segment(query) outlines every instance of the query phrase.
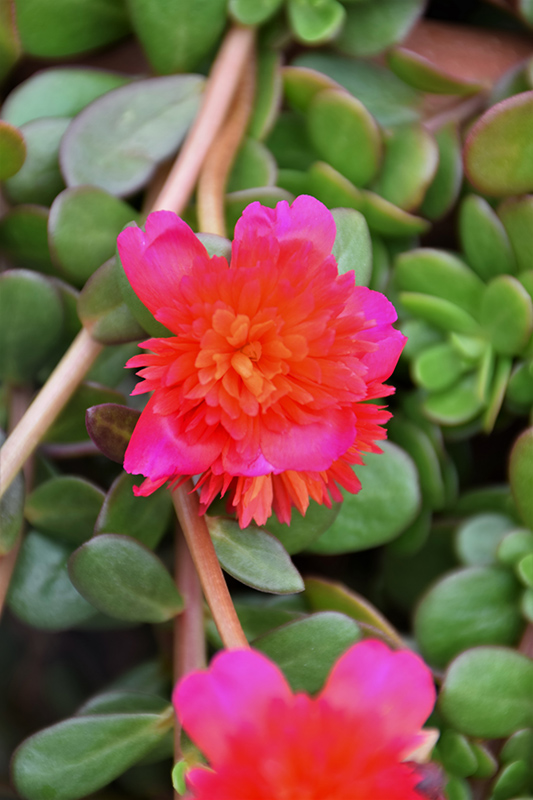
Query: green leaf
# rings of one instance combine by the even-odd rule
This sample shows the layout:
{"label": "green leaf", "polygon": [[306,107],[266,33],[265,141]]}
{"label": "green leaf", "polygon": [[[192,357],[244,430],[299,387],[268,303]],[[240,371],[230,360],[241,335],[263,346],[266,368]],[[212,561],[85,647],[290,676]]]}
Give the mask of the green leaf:
{"label": "green leaf", "polygon": [[513,355],[519,353],[526,345],[531,335],[533,328],[533,303],[528,293],[517,279],[509,275],[501,275],[492,279],[485,291],[482,298],[480,310],[480,320],[496,352],[505,355]]}
{"label": "green leaf", "polygon": [[426,220],[405,211],[374,192],[362,190],[364,205],[362,210],[371,231],[386,237],[402,237],[425,233],[431,227]]}
{"label": "green leaf", "polygon": [[4,181],[17,173],[24,163],[26,156],[26,146],[23,135],[19,129],[12,125],[0,119],[0,181]]}
{"label": "green leaf", "polygon": [[167,699],[159,695],[143,693],[138,691],[114,689],[105,691],[90,698],[77,710],[76,716],[85,716],[99,714],[129,713],[133,714],[144,713],[159,714],[171,710]]}
{"label": "green leaf", "polygon": [[430,420],[440,425],[455,426],[466,423],[476,418],[483,411],[484,403],[479,396],[474,375],[468,375],[450,389],[431,395],[424,400],[422,406],[424,412]]}
{"label": "green leaf", "polygon": [[387,64],[394,73],[409,85],[421,91],[436,94],[463,96],[474,94],[486,87],[486,83],[478,81],[455,76],[433,63],[428,59],[416,52],[404,47],[397,47],[387,53]]}
{"label": "green leaf", "polygon": [[525,195],[525,197],[509,199],[500,204],[497,210],[498,215],[502,221],[510,241],[518,266],[519,272],[533,269],[533,249],[531,245],[531,231],[533,223],[533,197]]}
{"label": "green leaf", "polygon": [[109,783],[142,758],[164,737],[173,722],[170,712],[159,714],[150,713],[106,714],[74,717],[47,728],[30,737],[16,751],[13,762],[13,777],[17,789],[27,800],[76,800],[94,792]]}
{"label": "green leaf", "polygon": [[229,0],[229,12],[234,19],[244,25],[259,25],[265,22],[278,11],[282,4],[283,0]]}
{"label": "green leaf", "polygon": [[94,528],[95,535],[109,532],[127,535],[132,537],[151,549],[157,546],[164,534],[168,526],[172,505],[170,494],[163,488],[146,497],[136,497],[133,493],[133,486],[139,486],[143,479],[123,472],[113,483],[105,499]]}
{"label": "green leaf", "polygon": [[104,263],[89,279],[80,293],[78,304],[79,317],[84,326],[95,340],[107,345],[136,341],[144,337],[145,332],[136,319],[124,299],[121,287],[119,272],[123,272],[122,267],[118,265],[115,257]]}
{"label": "green leaf", "polygon": [[344,22],[346,13],[344,7],[336,0],[322,0],[318,3],[314,0],[288,0],[288,14],[290,23],[297,39],[305,43],[315,45],[329,40],[335,37]]}
{"label": "green leaf", "polygon": [[112,42],[124,36],[130,31],[125,5],[121,0],[111,0],[95,3],[91,0],[80,0],[74,5],[68,0],[56,0],[51,8],[46,0],[16,0],[17,29],[20,36],[23,51],[28,55],[53,58],[81,53]]}
{"label": "green leaf", "polygon": [[407,452],[415,463],[418,471],[420,485],[424,499],[432,508],[439,509],[444,506],[445,498],[445,487],[438,453],[432,440],[422,428],[399,414],[395,414],[388,424],[389,437]]}
{"label": "green leaf", "polygon": [[516,263],[509,240],[502,223],[485,199],[475,195],[468,195],[461,204],[459,216],[459,229],[462,246],[469,264],[483,280],[489,280],[497,275],[516,272]]}
{"label": "green leaf", "polygon": [[502,565],[512,567],[520,561],[523,556],[533,552],[533,532],[525,528],[517,528],[507,533],[501,540],[498,545],[496,555],[498,560]]}
{"label": "green leaf", "polygon": [[24,268],[33,269],[46,274],[58,274],[51,260],[48,247],[47,231],[48,209],[40,206],[26,205],[20,205],[9,210],[0,221],[0,248],[15,266]]}
{"label": "green leaf", "polygon": [[520,587],[512,575],[507,571],[490,567],[473,567],[449,573],[433,586],[421,600],[414,619],[414,632],[424,658],[437,667],[444,667],[453,658],[464,650],[481,645],[515,645],[524,627],[518,605]]}
{"label": "green leaf", "polygon": [[291,66],[287,66],[282,69],[282,73],[285,98],[290,107],[296,111],[306,113],[311,102],[318,93],[326,89],[337,89],[342,88],[340,84],[318,71],[307,67]]}
{"label": "green leaf", "polygon": [[64,182],[59,169],[58,156],[60,143],[71,120],[63,117],[40,118],[25,124],[20,129],[25,139],[27,152],[26,159],[20,170],[5,182],[4,189],[12,204],[25,203],[31,203],[49,206],[55,197],[64,187]]}
{"label": "green leaf", "polygon": [[402,291],[399,295],[400,302],[404,309],[416,317],[427,322],[436,327],[444,330],[475,337],[479,336],[481,332],[479,325],[473,317],[455,303],[442,298],[419,292],[408,292]]}
{"label": "green leaf", "polygon": [[454,385],[459,379],[471,366],[461,358],[454,347],[446,342],[425,348],[412,362],[412,376],[415,383],[428,391],[442,391]]}
{"label": "green leaf", "polygon": [[533,761],[533,730],[525,730],[519,731],[511,736],[504,744],[500,752],[500,760],[502,764],[508,764],[519,760],[523,760],[527,763]]}
{"label": "green leaf", "polygon": [[266,141],[266,145],[274,156],[279,167],[296,170],[305,170],[316,160],[316,153],[311,144],[304,124],[301,115],[290,112],[282,112],[277,118],[274,126]]}
{"label": "green leaf", "polygon": [[131,206],[103,190],[90,186],[82,186],[65,190],[58,195],[51,206],[48,226],[50,250],[55,262],[70,282],[77,286],[82,286],[85,282],[101,265],[115,254],[117,236],[129,222],[139,222],[139,215]]}
{"label": "green leaf", "polygon": [[67,570],[67,561],[72,551],[67,545],[50,539],[35,531],[31,531],[23,541],[9,589],[7,602],[12,612],[25,623],[37,628],[47,630],[65,630],[77,625],[95,616],[95,610],[78,592],[71,583]]}
{"label": "green leaf", "polygon": [[89,407],[99,404],[116,404],[125,399],[121,393],[96,384],[82,383],[76,391],[46,435],[44,441],[62,444],[82,441],[86,441],[89,437],[85,422],[86,411]]}
{"label": "green leaf", "polygon": [[481,647],[461,653],[450,665],[440,694],[439,707],[445,719],[459,731],[468,735],[485,738],[499,738],[507,736],[522,728],[531,726],[533,719],[533,696],[531,689],[533,682],[533,664],[528,657],[510,649],[494,647]]}
{"label": "green leaf", "polygon": [[163,622],[172,618],[182,611],[183,602],[168,571],[157,556],[134,539],[127,536],[111,534],[100,534],[74,552],[69,561],[69,573],[74,584],[83,596],[97,609],[115,618],[135,622]]}
{"label": "green leaf", "polygon": [[314,552],[325,554],[351,552],[371,548],[393,539],[415,519],[420,506],[420,490],[417,470],[411,458],[400,448],[389,442],[382,442],[382,454],[365,454],[365,465],[356,467],[355,471],[361,483],[361,491],[354,495],[343,491],[344,499],[334,524],[309,548]]}
{"label": "green leaf", "polygon": [[226,21],[226,0],[196,0],[192,4],[186,0],[128,0],[128,10],[133,29],[145,52],[149,62],[157,73],[164,74],[190,71],[196,68],[211,51],[223,33]]}
{"label": "green leaf", "polygon": [[[248,127],[248,135],[254,139],[263,140],[271,130],[275,123],[282,100],[283,88],[281,70],[281,53],[276,50],[264,49],[259,51],[257,58],[256,79],[256,85],[254,105]],[[253,0],[254,7],[257,0]]]}
{"label": "green leaf", "polygon": [[217,517],[206,516],[209,532],[213,540],[217,556],[224,570],[238,580],[258,590],[282,594],[303,591],[303,581],[285,549],[279,541],[265,530],[254,526],[242,529],[236,521]]}
{"label": "green leaf", "polygon": [[445,251],[429,248],[419,248],[404,253],[399,256],[396,263],[395,278],[398,288],[403,291],[421,293],[444,299],[467,311],[471,316],[476,317],[485,287],[480,278],[457,257]]}
{"label": "green leaf", "polygon": [[377,55],[394,44],[403,40],[424,10],[424,3],[420,0],[371,0],[371,2],[358,2],[348,7],[346,23],[336,43],[340,50],[348,55],[366,57]]}
{"label": "green leaf", "polygon": [[350,590],[342,584],[316,578],[307,578],[305,582],[305,597],[313,611],[317,612],[330,611],[339,612],[366,626],[370,626],[383,634],[384,638],[398,646],[403,647],[403,643],[395,630],[383,615],[367,600],[361,595]]}
{"label": "green leaf", "polygon": [[340,504],[333,502],[331,509],[324,505],[320,505],[311,499],[305,517],[296,509],[292,507],[290,524],[280,523],[273,514],[267,522],[267,528],[282,544],[289,554],[293,554],[305,549],[331,526],[335,520],[340,509]]}
{"label": "green leaf", "polygon": [[468,566],[487,566],[495,563],[498,546],[508,532],[516,527],[515,521],[508,516],[498,513],[490,512],[476,515],[463,522],[457,531],[456,544],[457,553],[462,563]]}
{"label": "green leaf", "polygon": [[253,641],[254,648],[265,654],[280,666],[294,691],[316,692],[321,688],[332,666],[348,647],[362,638],[360,629],[356,622],[343,614],[332,612],[324,612],[311,615],[303,619],[289,623]]}
{"label": "green leaf", "polygon": [[78,546],[92,535],[97,517],[104,501],[104,492],[97,486],[84,479],[73,476],[59,476],[41,484],[28,495],[24,509],[25,518],[39,531]]}
{"label": "green leaf", "polygon": [[416,209],[422,201],[426,190],[435,176],[439,159],[439,153],[436,141],[430,133],[419,123],[392,128],[385,136],[385,155],[381,172],[373,187],[374,191],[392,203],[408,211]]}
{"label": "green leaf", "polygon": [[366,221],[363,215],[354,209],[344,208],[335,208],[332,212],[336,227],[336,236],[332,252],[337,261],[339,274],[343,274],[351,270],[355,271],[356,285],[361,286],[368,286],[372,272],[372,244]]}
{"label": "green leaf", "polygon": [[307,124],[310,140],[320,156],[357,186],[364,186],[375,177],[381,161],[382,149],[380,132],[376,122],[361,102],[344,91],[327,89],[314,96],[307,113]]}
{"label": "green leaf", "polygon": [[0,379],[8,382],[23,383],[36,377],[43,363],[53,352],[62,335],[64,313],[61,299],[58,292],[49,279],[34,272],[23,270],[4,271],[0,276]]}
{"label": "green leaf", "polygon": [[470,182],[483,194],[491,196],[506,196],[524,193],[533,189],[533,157],[530,152],[529,144],[533,122],[533,92],[525,92],[502,101],[491,108],[472,127],[465,143],[464,154],[465,169]]}
{"label": "green leaf", "polygon": [[14,125],[19,126],[39,118],[48,117],[74,117],[87,105],[101,95],[131,81],[131,77],[99,69],[62,67],[46,69],[35,74],[15,87],[7,97],[2,107],[2,118]]}
{"label": "green leaf", "polygon": [[342,207],[362,211],[364,207],[364,198],[362,192],[347,179],[332,167],[324,162],[314,162],[308,172],[311,194],[325,204],[329,208]]}
{"label": "green leaf", "polygon": [[153,174],[157,164],[171,156],[180,145],[199,108],[204,82],[202,77],[194,75],[177,75],[138,81],[114,90],[94,101],[75,118],[62,142],[60,155],[62,172],[69,187],[91,184],[118,196],[131,194],[143,187]]}
{"label": "green leaf", "polygon": [[447,771],[458,777],[467,777],[471,776],[475,773],[478,766],[476,755],[466,737],[452,730],[448,729],[443,731],[439,739],[438,746],[439,758]]}
{"label": "green leaf", "polygon": [[247,138],[242,142],[231,170],[226,189],[229,193],[263,186],[271,186],[276,183],[277,173],[277,165],[274,158],[268,149],[255,139]]}
{"label": "green leaf", "polygon": [[[13,547],[21,530],[23,522],[24,498],[25,491],[23,474],[18,473],[11,485],[0,500],[0,558],[6,555]],[[4,444],[6,437],[2,430],[0,430],[0,447]]]}
{"label": "green leaf", "polygon": [[516,573],[519,578],[526,587],[527,588],[533,589],[533,552],[523,556],[516,566]]}
{"label": "green leaf", "polygon": [[90,437],[96,445],[108,458],[121,464],[123,463],[125,452],[133,431],[140,415],[139,411],[114,403],[106,403],[88,408],[86,414],[86,425]]}
{"label": "green leaf", "polygon": [[431,220],[441,219],[454,205],[461,189],[463,173],[461,147],[456,123],[449,123],[438,130],[435,134],[435,138],[439,152],[438,166],[433,180],[427,190],[423,201],[419,209],[419,213]]}
{"label": "green leaf", "polygon": [[292,66],[310,68],[337,82],[361,102],[381,126],[388,126],[411,122],[419,118],[419,108],[422,96],[407,85],[389,70],[368,60],[347,58],[329,53],[309,51],[293,60]]}
{"label": "green leaf", "polygon": [[529,781],[531,770],[531,766],[523,761],[518,761],[506,766],[499,774],[492,787],[493,796],[495,800],[506,800],[511,797],[516,797],[529,789]]}

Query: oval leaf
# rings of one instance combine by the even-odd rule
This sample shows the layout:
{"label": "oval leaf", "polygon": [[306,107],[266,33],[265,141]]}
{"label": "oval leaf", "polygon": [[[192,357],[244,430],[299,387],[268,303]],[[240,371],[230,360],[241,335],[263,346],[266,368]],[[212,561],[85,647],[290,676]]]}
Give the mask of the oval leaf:
{"label": "oval leaf", "polygon": [[509,478],[514,499],[520,515],[527,526],[533,531],[533,428],[529,428],[521,434],[514,444],[510,457],[509,468]]}
{"label": "oval leaf", "polygon": [[74,584],[83,596],[97,609],[115,618],[135,622],[162,622],[172,618],[182,610],[183,603],[170,575],[160,560],[148,549],[130,537],[112,534],[101,534],[76,550],[69,562],[69,573]]}
{"label": "oval leaf", "polygon": [[0,120],[0,181],[4,181],[17,173],[22,166],[26,157],[26,146],[23,135],[20,130],[14,126],[4,121]]}
{"label": "oval leaf", "polygon": [[40,531],[76,545],[81,544],[92,535],[95,523],[103,503],[105,495],[101,489],[88,481],[74,476],[59,476],[39,485],[27,498],[24,511],[27,520]]}
{"label": "oval leaf", "polygon": [[103,264],[88,280],[80,294],[78,302],[78,311],[80,319],[93,338],[102,343],[108,345],[137,341],[143,337],[145,332],[133,315],[123,296],[118,270],[122,270],[114,257]]}
{"label": "oval leaf", "polygon": [[373,187],[374,191],[390,202],[405,210],[410,211],[417,208],[420,204],[428,187],[436,174],[439,157],[437,143],[431,134],[420,124],[411,124],[392,129],[385,137],[385,154],[381,172]]}
{"label": "oval leaf", "polygon": [[237,522],[219,517],[205,517],[215,548],[217,556],[222,566],[227,572],[238,580],[261,591],[284,594],[303,591],[304,587],[303,582],[285,549],[279,541],[265,530],[252,526],[241,530]]}
{"label": "oval leaf", "polygon": [[114,403],[105,403],[87,408],[86,417],[86,425],[90,437],[96,445],[108,458],[121,464],[124,460],[124,455],[133,431],[140,415],[139,411]]}

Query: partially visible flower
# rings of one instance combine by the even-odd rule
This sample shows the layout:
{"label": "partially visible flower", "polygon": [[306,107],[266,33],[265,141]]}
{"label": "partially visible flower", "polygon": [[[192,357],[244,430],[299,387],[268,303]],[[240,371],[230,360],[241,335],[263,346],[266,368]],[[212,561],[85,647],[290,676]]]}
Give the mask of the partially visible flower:
{"label": "partially visible flower", "polygon": [[181,724],[209,761],[210,768],[193,768],[186,777],[194,800],[419,800],[425,796],[417,788],[426,777],[409,757],[428,736],[420,728],[431,712],[435,701],[435,690],[430,671],[418,656],[409,651],[392,652],[382,641],[366,640],[351,647],[337,662],[320,694],[314,699],[303,693],[293,694],[279,669],[263,655],[250,650],[225,651],[215,657],[208,670],[192,673],[177,684],[173,699]]}
{"label": "partially visible flower", "polygon": [[143,367],[135,393],[154,392],[138,422],[125,455],[124,470],[147,477],[137,493],[147,495],[165,483],[199,475],[200,500],[204,511],[218,494],[229,492],[241,525],[263,524],[274,509],[280,521],[289,522],[293,505],[304,515],[310,498],[328,505],[343,498],[339,486],[356,493],[361,486],[350,465],[362,463],[362,451],[379,451],[374,442],[386,437],[382,424],[391,416],[380,406],[363,402],[391,394],[393,389],[383,384],[395,367],[406,338],[391,325],[397,318],[392,304],[380,293],[355,285],[354,271],[339,276],[332,250],[336,231],[332,214],[315,198],[301,196],[290,206],[282,201],[274,210],[254,203],[246,208],[236,227],[230,266],[223,257],[210,257],[190,228],[172,212],[156,212],[147,218],[146,231],[130,226],[118,238],[119,253],[128,279],[137,295],[159,321],[176,334],[169,338],[149,340],[140,345],[151,352],[131,358],[127,366]]}

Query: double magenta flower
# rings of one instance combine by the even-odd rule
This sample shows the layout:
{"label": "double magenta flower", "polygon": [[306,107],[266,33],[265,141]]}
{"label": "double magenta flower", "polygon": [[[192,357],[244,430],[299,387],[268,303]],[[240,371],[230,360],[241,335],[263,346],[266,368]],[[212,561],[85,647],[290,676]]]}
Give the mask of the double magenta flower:
{"label": "double magenta flower", "polygon": [[339,487],[355,493],[361,487],[351,465],[362,463],[361,452],[377,451],[375,443],[386,435],[382,426],[391,415],[381,406],[366,401],[389,395],[394,389],[383,384],[395,367],[406,338],[391,325],[398,318],[393,306],[382,294],[356,285],[354,271],[339,275],[332,249],[336,233],[333,217],[323,204],[311,197],[301,195],[291,206],[281,201],[274,210],[253,202],[236,225],[230,265],[224,257],[210,256],[190,228],[173,213],[163,211],[150,214],[144,230],[130,226],[117,238],[121,261],[135,293],[156,318],[174,333],[170,338],[152,338],[140,345],[150,352],[131,358],[127,366],[142,367],[136,393],[153,392],[131,438],[124,461],[125,471],[147,477],[137,492],[146,496],[165,483],[199,475],[200,502],[204,511],[217,495],[228,493],[241,525],[264,524],[274,510],[280,521],[289,522],[293,505],[304,515],[311,497],[320,504],[343,499]]}

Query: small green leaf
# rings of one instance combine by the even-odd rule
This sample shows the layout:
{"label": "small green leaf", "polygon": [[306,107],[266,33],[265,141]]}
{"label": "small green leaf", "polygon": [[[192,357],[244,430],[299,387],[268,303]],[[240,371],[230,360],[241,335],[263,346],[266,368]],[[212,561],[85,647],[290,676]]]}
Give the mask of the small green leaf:
{"label": "small green leaf", "polygon": [[425,233],[431,225],[419,216],[413,215],[400,208],[374,192],[362,190],[364,205],[362,210],[371,231],[386,237],[402,237]]}
{"label": "small green leaf", "polygon": [[516,565],[516,573],[519,578],[527,588],[533,589],[533,552],[523,556]]}
{"label": "small green leaf", "polygon": [[439,739],[438,746],[439,758],[447,771],[456,776],[461,777],[467,777],[471,776],[475,773],[478,766],[476,755],[466,737],[455,731],[448,729],[443,731]]}
{"label": "small green leaf", "polygon": [[439,509],[444,506],[445,498],[445,487],[438,453],[434,443],[424,430],[400,414],[395,414],[388,424],[389,437],[407,452],[417,466],[423,498],[432,508]]}
{"label": "small green leaf", "polygon": [[318,93],[326,89],[340,89],[340,85],[317,70],[305,67],[291,66],[285,66],[282,71],[285,98],[290,107],[296,111],[305,113],[308,109],[311,102]]}
{"label": "small green leaf", "polygon": [[49,253],[47,234],[48,209],[40,206],[28,205],[19,205],[9,210],[0,221],[0,249],[16,267],[31,269],[47,274],[57,274]]}
{"label": "small green leaf", "polygon": [[144,186],[152,175],[158,163],[172,155],[180,145],[198,110],[205,79],[195,75],[174,75],[167,77],[141,80],[114,90],[94,101],[75,118],[62,142],[60,155],[62,172],[69,187],[91,184],[118,196],[131,194]]}
{"label": "small green leaf", "polygon": [[303,619],[289,623],[253,641],[254,648],[265,654],[280,666],[294,691],[316,692],[321,688],[330,670],[335,662],[348,647],[362,638],[361,630],[356,622],[343,614],[332,612],[324,612],[311,615]]}
{"label": "small green leaf", "polygon": [[160,714],[149,713],[103,714],[74,717],[47,728],[30,737],[16,751],[13,762],[13,777],[17,789],[27,800],[74,800],[85,797],[109,783],[138,761],[160,742],[172,724],[172,717],[167,711]]}
{"label": "small green leaf", "polygon": [[403,291],[398,295],[403,308],[414,316],[427,322],[443,330],[475,337],[480,335],[481,329],[473,317],[453,302],[442,298],[423,293]]}
{"label": "small green leaf", "polygon": [[291,26],[297,38],[305,43],[315,45],[329,40],[335,37],[344,22],[346,13],[344,7],[336,0],[322,0],[318,3],[313,0],[288,0],[288,13]]}
{"label": "small green leaf", "polygon": [[465,169],[471,183],[483,194],[491,196],[506,196],[524,193],[533,189],[533,161],[529,146],[533,121],[533,92],[525,92],[502,101],[488,110],[472,127],[465,143],[464,154]]}
{"label": "small green leaf", "polygon": [[123,271],[116,259],[112,258],[104,263],[88,280],[80,294],[78,302],[78,309],[79,317],[84,326],[95,340],[107,345],[136,341],[144,337],[145,333],[125,301],[122,293],[119,272]]}
{"label": "small green leaf", "polygon": [[98,487],[84,479],[73,476],[59,476],[39,485],[27,498],[24,509],[25,518],[38,530],[54,537],[78,546],[93,534],[94,526],[105,497],[104,492]]}
{"label": "small green leaf", "polygon": [[329,208],[340,207],[354,209],[360,211],[364,208],[364,198],[361,191],[335,169],[324,162],[314,162],[308,171],[311,193]]}
{"label": "small green leaf", "polygon": [[528,293],[517,279],[509,275],[502,275],[493,278],[487,287],[482,297],[480,311],[480,320],[496,352],[506,355],[513,355],[521,351],[527,343],[533,329],[533,303]]}
{"label": "small green leaf", "polygon": [[[6,555],[13,547],[21,530],[23,522],[24,498],[25,491],[24,486],[24,479],[21,472],[15,478],[12,484],[4,494],[0,500],[0,558]],[[2,430],[0,430],[0,447],[4,444],[6,437]]]}
{"label": "small green leaf", "polygon": [[157,73],[164,74],[189,72],[197,67],[211,51],[224,31],[226,20],[226,0],[197,0],[192,4],[186,0],[173,0],[169,3],[165,0],[129,0],[127,6],[132,25],[151,65]]}
{"label": "small green leaf", "polygon": [[457,77],[446,71],[418,53],[402,46],[389,51],[387,55],[387,64],[394,73],[409,85],[421,91],[436,94],[463,96],[473,95],[487,86],[483,82]]}
{"label": "small green leaf", "polygon": [[375,177],[381,161],[382,150],[380,132],[376,122],[361,102],[344,91],[327,89],[316,95],[310,104],[307,115],[308,132],[311,141],[320,156],[357,186],[364,186]]}
{"label": "small green leaf", "polygon": [[484,738],[499,738],[507,736],[522,728],[531,726],[533,719],[533,664],[528,657],[510,649],[495,647],[479,647],[461,654],[450,665],[440,694],[439,707],[445,719],[459,731],[468,735]]}
{"label": "small green leaf", "polygon": [[5,121],[0,120],[0,182],[10,178],[18,172],[24,163],[26,156],[26,146],[23,135],[19,129]]}
{"label": "small green leaf", "polygon": [[115,254],[117,236],[128,222],[139,222],[139,215],[131,206],[103,190],[92,186],[83,186],[64,190],[58,195],[51,206],[48,227],[50,249],[55,262],[70,282],[81,287],[94,271]]}
{"label": "small green leaf", "polygon": [[403,40],[424,10],[424,3],[420,0],[374,0],[370,2],[357,2],[348,7],[346,23],[336,43],[340,50],[348,55],[364,57],[374,56],[382,52],[394,44]]}
{"label": "small green leaf", "polygon": [[279,167],[283,169],[306,170],[316,159],[316,153],[309,140],[306,127],[303,123],[301,115],[290,112],[282,112],[277,118],[275,124],[266,141],[266,145],[275,158]]}
{"label": "small green leaf", "polygon": [[110,459],[122,464],[127,446],[140,415],[138,411],[115,403],[106,403],[88,408],[86,414],[86,423],[89,436],[100,450]]}
{"label": "small green leaf", "polygon": [[343,274],[350,270],[354,270],[357,286],[368,286],[372,272],[372,244],[367,224],[363,215],[354,209],[344,208],[336,208],[331,212],[336,226],[336,236],[332,252],[337,261],[339,274]]}
{"label": "small green leaf", "polygon": [[170,494],[163,487],[147,497],[136,497],[133,493],[133,486],[139,486],[143,479],[123,472],[113,483],[106,497],[94,527],[95,535],[109,532],[131,536],[152,550],[157,546],[167,529],[172,507]]}
{"label": "small green leaf", "polygon": [[509,240],[502,223],[486,200],[476,195],[469,195],[461,202],[459,217],[459,229],[462,246],[468,263],[482,279],[489,280],[497,275],[516,272],[516,262]]}
{"label": "small green leaf", "polygon": [[419,108],[423,96],[409,87],[389,70],[382,66],[365,59],[354,59],[320,51],[316,52],[309,51],[293,60],[293,66],[313,69],[341,85],[360,101],[381,126],[389,126],[412,122],[420,117]]}
{"label": "small green leaf", "polygon": [[517,528],[507,533],[500,542],[498,546],[496,555],[498,560],[502,565],[512,567],[520,561],[523,556],[533,552],[533,532],[525,528]]}
{"label": "small green leaf", "polygon": [[163,622],[172,618],[182,611],[183,603],[170,575],[160,560],[149,550],[134,539],[127,536],[111,534],[100,534],[74,552],[69,561],[69,573],[74,584],[83,596],[97,609],[115,618],[135,622]]}
{"label": "small green leaf", "polygon": [[292,508],[290,524],[281,523],[272,515],[265,526],[282,544],[289,554],[293,554],[305,549],[331,526],[335,520],[340,509],[340,503],[333,503],[331,508],[311,500],[309,506],[304,517],[297,509]]}
{"label": "small green leaf", "polygon": [[18,384],[35,378],[43,364],[54,351],[62,335],[64,314],[63,307],[58,291],[49,279],[37,273],[24,270],[9,270],[0,274],[0,379]]}
{"label": "small green leaf", "polygon": [[440,425],[455,426],[466,423],[476,418],[482,412],[484,405],[483,401],[479,396],[474,375],[468,375],[450,389],[431,395],[424,400],[422,405],[424,412],[430,420]]}
{"label": "small green leaf", "polygon": [[439,153],[436,141],[430,133],[419,123],[401,126],[390,130],[385,136],[385,154],[381,172],[373,187],[374,191],[390,202],[405,210],[410,211],[417,208],[422,201],[426,190],[435,176],[438,165]]}
{"label": "small green leaf", "polygon": [[99,69],[63,67],[46,69],[36,73],[15,87],[7,97],[2,107],[2,118],[14,125],[19,126],[39,118],[48,117],[74,117],[87,105],[98,97],[115,88],[131,81],[131,77]]}
{"label": "small green leaf", "polygon": [[415,635],[425,658],[437,667],[443,667],[454,657],[467,648],[482,645],[515,645],[523,629],[523,623],[518,606],[520,591],[518,583],[509,572],[489,567],[472,567],[450,573],[437,582],[422,599],[418,607],[414,622]]}
{"label": "small green leaf", "polygon": [[453,207],[461,189],[463,173],[461,147],[457,126],[455,123],[449,123],[438,130],[435,134],[439,155],[438,167],[433,180],[427,190],[423,201],[419,209],[419,213],[431,220],[436,220],[441,218]]}
{"label": "small green leaf", "polygon": [[502,764],[508,764],[520,760],[530,763],[533,761],[533,730],[524,729],[513,734],[504,744],[500,752],[500,760]]}
{"label": "small green leaf", "polygon": [[470,366],[458,354],[455,348],[450,344],[446,342],[426,348],[412,361],[412,375],[415,383],[428,391],[441,391],[453,386]]}
{"label": "small green leaf", "polygon": [[231,15],[236,21],[244,25],[259,25],[265,22],[278,11],[282,4],[283,0],[230,0],[228,9]]}
{"label": "small green leaf", "polygon": [[64,544],[50,539],[35,531],[31,531],[24,539],[18,557],[8,594],[8,605],[12,612],[28,625],[45,630],[65,630],[78,625],[95,616],[95,609],[82,597],[71,583],[67,570],[67,561],[71,553],[71,548]]}
{"label": "small green leaf", "polygon": [[365,465],[356,467],[355,471],[361,483],[361,491],[355,495],[344,492],[344,500],[335,522],[310,548],[314,552],[328,554],[359,551],[377,546],[393,539],[417,517],[421,501],[418,475],[415,465],[407,453],[392,443],[382,442],[383,453],[365,455]]}
{"label": "small green leaf", "polygon": [[510,241],[518,266],[518,272],[533,270],[533,249],[531,245],[531,232],[533,224],[533,197],[527,196],[505,200],[497,209],[498,215],[502,221]]}
{"label": "small green leaf", "polygon": [[70,119],[61,117],[51,117],[38,119],[24,124],[20,129],[26,143],[26,158],[20,170],[12,177],[5,181],[4,189],[12,204],[27,203],[49,206],[55,197],[64,187],[64,182],[59,169],[58,156],[60,143],[66,130],[70,123]]}
{"label": "small green leaf", "polygon": [[303,581],[285,549],[277,539],[265,530],[254,526],[241,529],[236,521],[215,517],[206,516],[206,519],[219,561],[224,569],[238,580],[258,590],[276,593],[291,593],[303,591]]}
{"label": "small green leaf", "polygon": [[62,444],[85,441],[89,438],[85,422],[86,411],[89,407],[99,404],[117,404],[125,400],[124,396],[119,392],[97,384],[82,383],[76,391],[47,433],[44,441]]}
{"label": "small green leaf", "polygon": [[510,764],[503,768],[497,777],[492,787],[492,797],[496,800],[506,800],[511,797],[517,797],[528,790],[529,779],[531,771],[531,765],[523,761],[518,761]]}
{"label": "small green leaf", "polygon": [[479,514],[470,518],[461,524],[457,531],[456,540],[456,547],[457,553],[462,563],[468,566],[487,566],[495,563],[498,547],[506,534],[516,527],[515,521],[508,516],[498,513],[490,512]]}

